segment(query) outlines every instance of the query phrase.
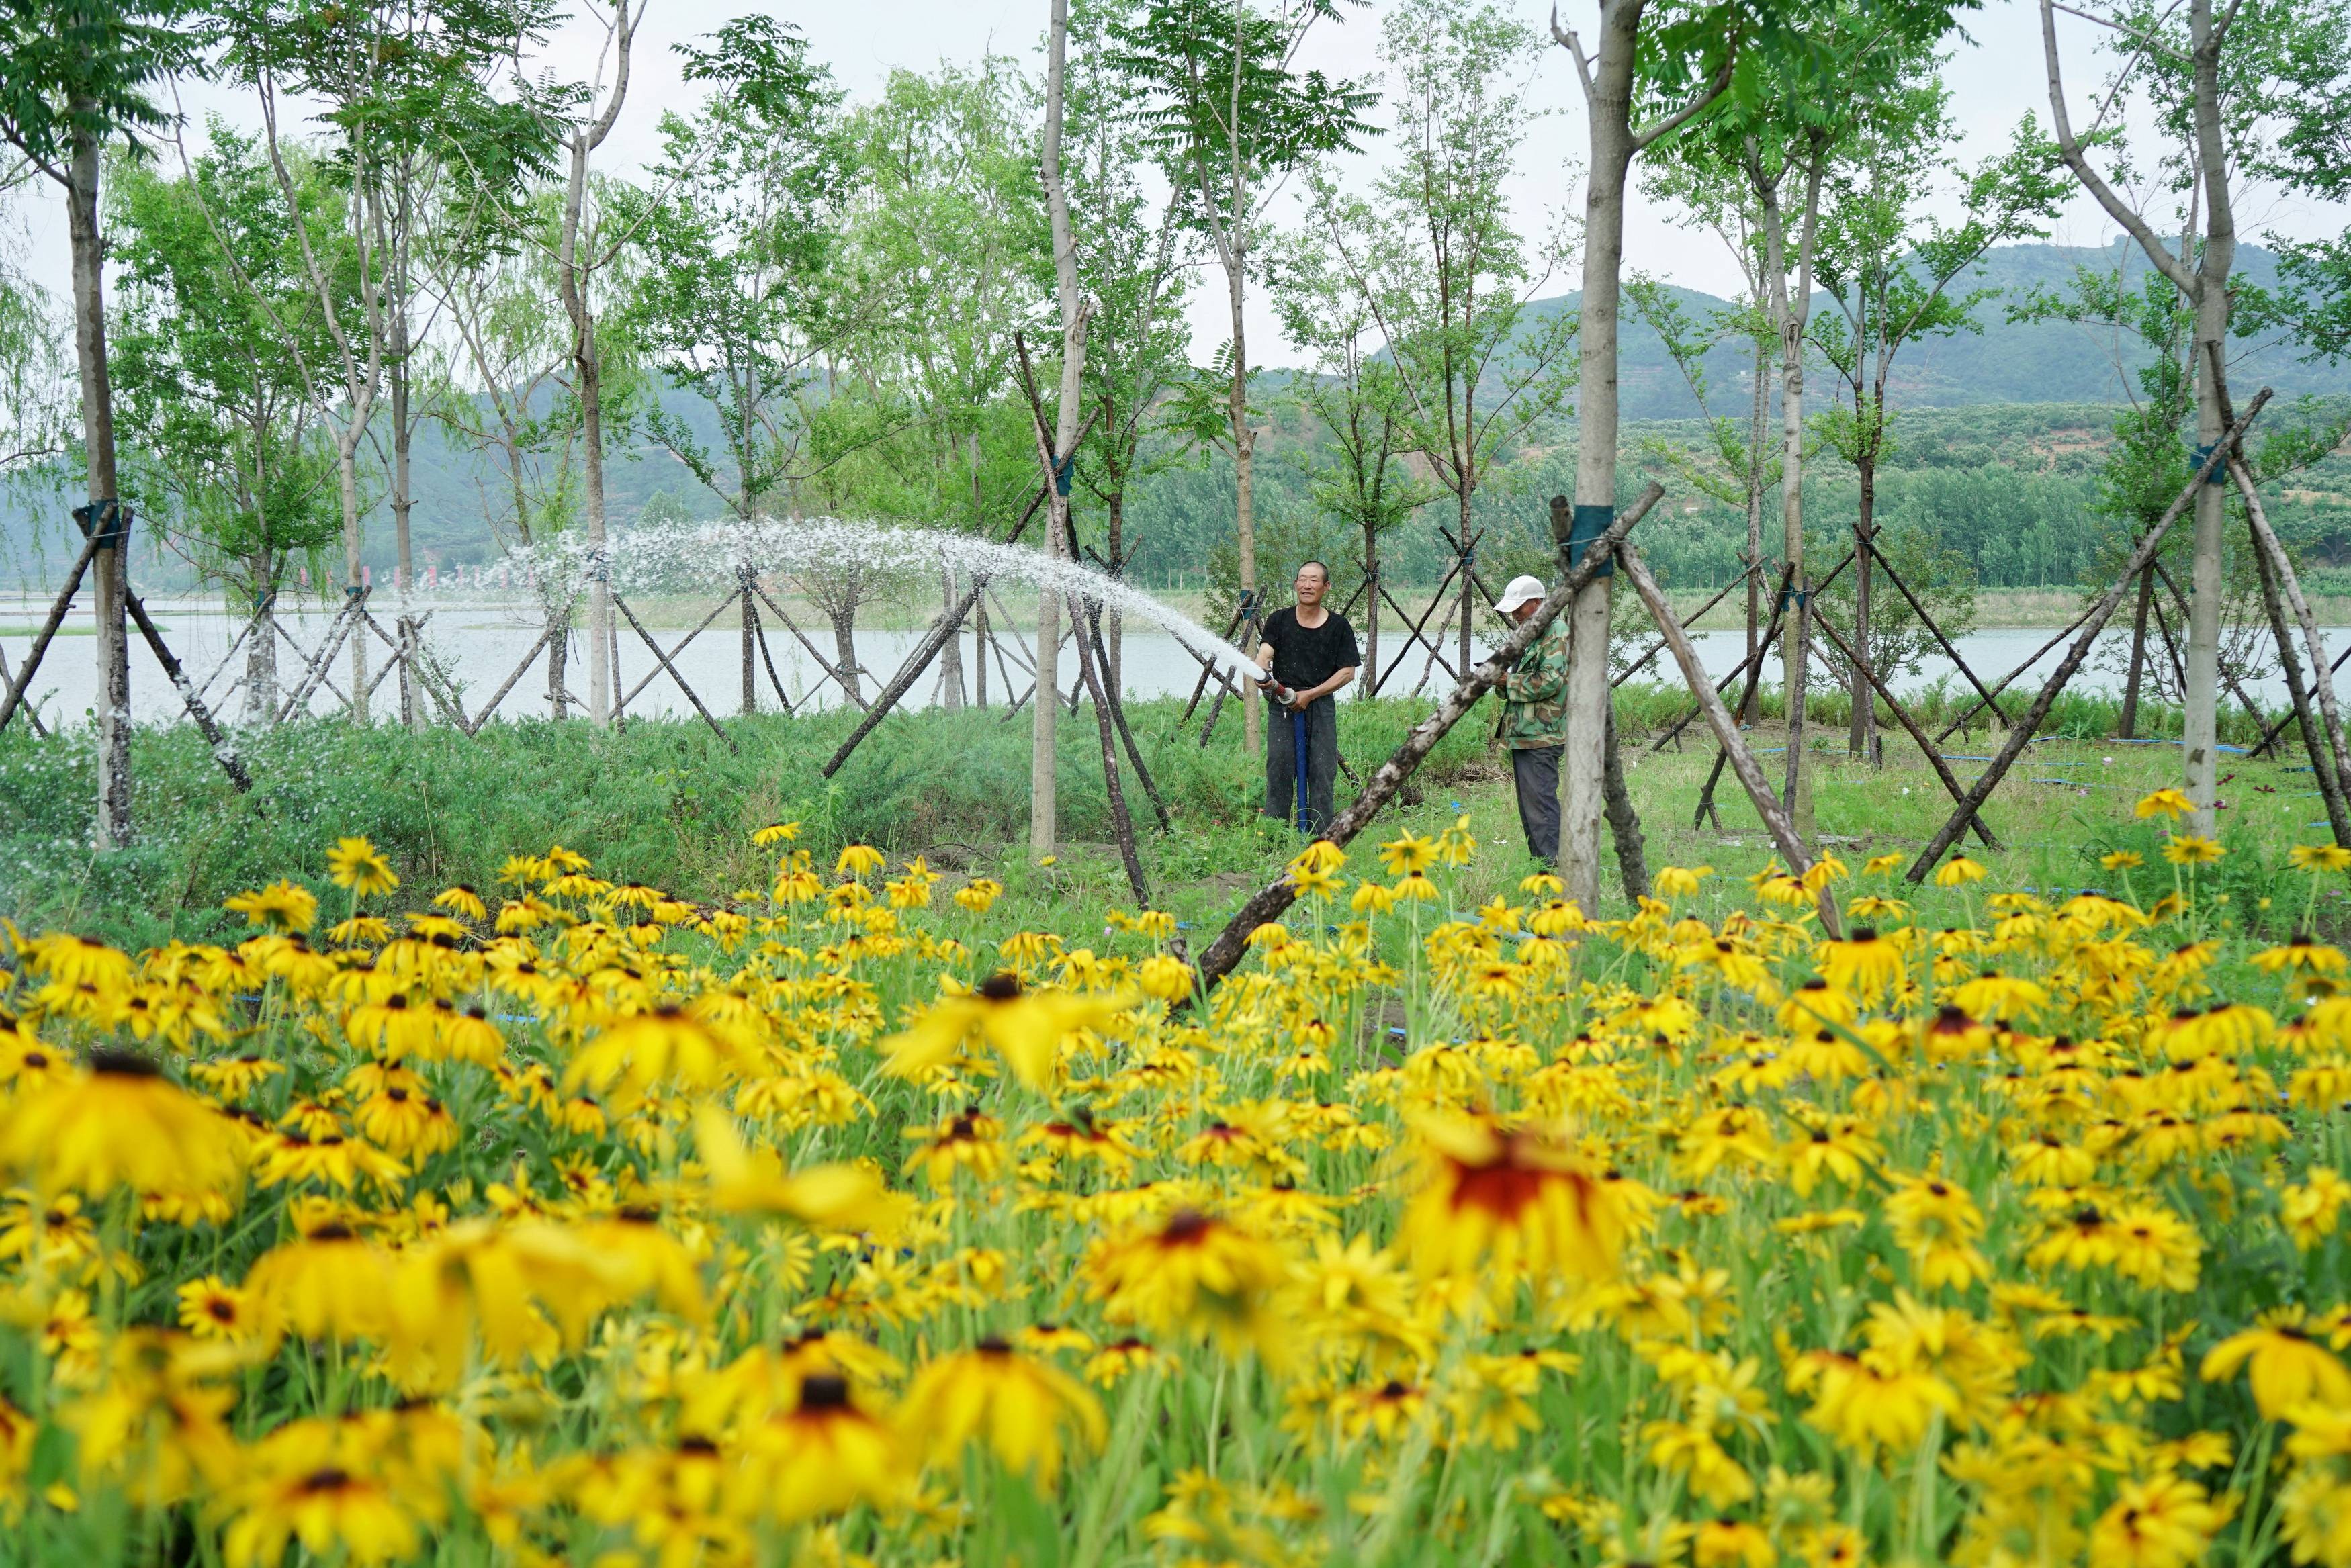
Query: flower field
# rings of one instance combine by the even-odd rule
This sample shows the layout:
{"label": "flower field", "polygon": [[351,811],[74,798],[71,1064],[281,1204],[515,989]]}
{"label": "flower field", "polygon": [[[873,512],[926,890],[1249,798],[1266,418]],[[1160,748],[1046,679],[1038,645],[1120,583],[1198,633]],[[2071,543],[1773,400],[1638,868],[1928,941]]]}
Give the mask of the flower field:
{"label": "flower field", "polygon": [[[996,888],[850,846],[828,867],[782,823],[756,836],[775,881],[716,908],[612,880],[565,848],[511,857],[496,890],[413,888],[366,840],[342,840],[318,890],[288,879],[237,896],[246,940],[124,952],[59,930],[1,938],[0,1474],[12,1556],[64,1563],[1105,1563],[2174,1564],[2351,1562],[2351,984],[2343,951],[2306,936],[2264,947],[2210,928],[2197,881],[2222,849],[2184,833],[2108,858],[2111,893],[2002,889],[1963,857],[1935,875],[1955,924],[1917,919],[1893,857],[1730,887],[1701,867],[1665,869],[1632,919],[1590,922],[1541,875],[1481,907],[1454,897],[1477,848],[1466,828],[1293,862],[1301,900],[1224,985],[1200,998],[1166,914],[1113,910],[1087,930],[1008,929]],[[2296,850],[2311,909],[2351,852]],[[2158,825],[2187,804],[2159,791],[2137,813]],[[1844,911],[1844,939],[1823,940],[1820,899]]]}

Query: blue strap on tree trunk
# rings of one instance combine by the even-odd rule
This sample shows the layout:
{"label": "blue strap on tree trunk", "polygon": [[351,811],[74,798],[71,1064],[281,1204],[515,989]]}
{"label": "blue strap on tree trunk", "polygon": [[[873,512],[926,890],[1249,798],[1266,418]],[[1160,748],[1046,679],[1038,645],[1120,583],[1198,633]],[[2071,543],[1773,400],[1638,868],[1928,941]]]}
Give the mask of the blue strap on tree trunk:
{"label": "blue strap on tree trunk", "polygon": [[1308,810],[1308,733],[1306,715],[1302,708],[1293,708],[1291,714],[1292,722],[1295,808],[1295,825],[1301,832],[1309,831]]}
{"label": "blue strap on tree trunk", "polygon": [[[1579,504],[1573,508],[1572,530],[1569,540],[1569,565],[1571,568],[1580,564],[1592,544],[1599,539],[1614,521],[1615,508],[1613,504]],[[1614,574],[1614,561],[1613,555],[1594,574],[1595,577],[1612,577]]]}

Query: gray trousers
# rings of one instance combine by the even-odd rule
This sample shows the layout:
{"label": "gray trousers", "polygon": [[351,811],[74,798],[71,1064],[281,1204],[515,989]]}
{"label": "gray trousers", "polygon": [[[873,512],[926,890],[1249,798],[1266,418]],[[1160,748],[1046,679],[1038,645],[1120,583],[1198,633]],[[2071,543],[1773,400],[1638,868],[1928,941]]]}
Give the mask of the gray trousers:
{"label": "gray trousers", "polygon": [[1517,805],[1530,852],[1541,861],[1557,864],[1562,815],[1559,795],[1559,774],[1563,746],[1511,750]]}
{"label": "gray trousers", "polygon": [[[1298,712],[1269,702],[1266,749],[1266,815],[1287,821],[1307,833],[1320,835],[1335,815],[1335,783],[1338,768],[1335,701],[1326,694]],[[1301,822],[1297,798],[1299,715],[1304,719],[1305,779],[1305,807]]]}

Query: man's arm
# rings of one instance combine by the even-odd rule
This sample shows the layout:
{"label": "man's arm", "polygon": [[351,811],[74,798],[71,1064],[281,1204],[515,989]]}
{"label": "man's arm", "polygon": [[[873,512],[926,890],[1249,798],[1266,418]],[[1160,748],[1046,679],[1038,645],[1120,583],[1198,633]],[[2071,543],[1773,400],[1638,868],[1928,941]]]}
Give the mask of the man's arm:
{"label": "man's arm", "polygon": [[1358,667],[1349,666],[1337,670],[1329,678],[1314,687],[1297,693],[1297,704],[1301,706],[1343,688],[1353,680],[1358,671]]}
{"label": "man's arm", "polygon": [[1502,694],[1507,702],[1531,703],[1555,700],[1563,694],[1567,674],[1564,659],[1556,657],[1552,639],[1540,639],[1505,677]]}

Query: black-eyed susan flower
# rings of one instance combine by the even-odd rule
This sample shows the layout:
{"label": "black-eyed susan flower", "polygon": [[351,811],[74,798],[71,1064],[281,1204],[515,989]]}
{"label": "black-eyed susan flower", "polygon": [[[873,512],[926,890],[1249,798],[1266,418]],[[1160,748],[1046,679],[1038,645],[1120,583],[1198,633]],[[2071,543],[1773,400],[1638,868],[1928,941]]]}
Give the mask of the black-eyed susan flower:
{"label": "black-eyed susan flower", "polygon": [[947,1355],[921,1366],[909,1387],[900,1421],[908,1439],[936,1462],[950,1462],[973,1442],[986,1447],[1007,1469],[1049,1488],[1056,1483],[1071,1448],[1100,1449],[1108,1427],[1098,1399],[1069,1373],[1016,1351],[1004,1338],[985,1336],[970,1350]]}
{"label": "black-eyed susan flower", "polygon": [[1229,1351],[1274,1349],[1286,1325],[1279,1309],[1281,1293],[1293,1277],[1293,1262],[1279,1245],[1224,1218],[1185,1208],[1163,1220],[1144,1224],[1090,1247],[1080,1271],[1091,1299],[1104,1303],[1113,1321],[1137,1324],[1163,1335],[1207,1334]]}
{"label": "black-eyed susan flower", "polygon": [[1655,1197],[1636,1182],[1593,1168],[1572,1147],[1554,1137],[1462,1116],[1430,1115],[1413,1120],[1420,1148],[1419,1189],[1405,1210],[1399,1241],[1416,1268],[1427,1274],[1473,1273],[1489,1266],[1497,1278],[1510,1279],[1520,1271],[1571,1281],[1611,1278],[1618,1269],[1625,1246],[1645,1224]]}
{"label": "black-eyed susan flower", "polygon": [[26,1173],[46,1191],[75,1190],[99,1197],[125,1185],[145,1193],[195,1196],[233,1192],[244,1178],[238,1146],[223,1118],[172,1083],[151,1058],[132,1053],[106,1049],[93,1054],[87,1071],[56,1074],[33,1092],[23,1092],[0,1125],[0,1161]]}
{"label": "black-eyed susan flower", "polygon": [[1121,1009],[1118,999],[1029,988],[1010,971],[1000,971],[968,992],[952,992],[915,1017],[903,1032],[882,1042],[893,1072],[908,1075],[952,1063],[967,1044],[977,1041],[994,1047],[1024,1083],[1041,1087],[1050,1081],[1063,1040],[1074,1032],[1105,1025]]}
{"label": "black-eyed susan flower", "polygon": [[2199,1370],[2206,1382],[2223,1381],[2248,1368],[2255,1406],[2265,1419],[2278,1419],[2296,1407],[2310,1405],[2338,1410],[2351,1408],[2351,1368],[2309,1333],[2307,1314],[2300,1308],[2286,1307],[2266,1314],[2256,1326],[2226,1338],[2207,1353]]}

